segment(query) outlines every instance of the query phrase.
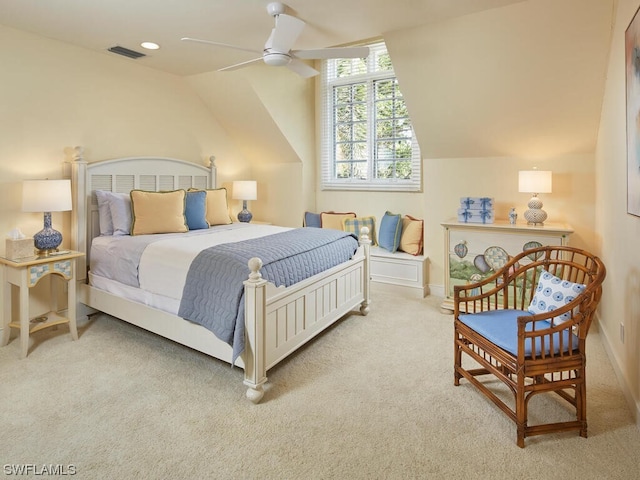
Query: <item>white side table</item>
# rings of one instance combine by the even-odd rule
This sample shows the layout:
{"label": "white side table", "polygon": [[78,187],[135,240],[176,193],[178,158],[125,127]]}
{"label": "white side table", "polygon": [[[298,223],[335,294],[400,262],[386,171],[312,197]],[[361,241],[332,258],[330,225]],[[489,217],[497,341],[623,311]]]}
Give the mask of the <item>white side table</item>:
{"label": "white side table", "polygon": [[[1,345],[6,346],[9,342],[11,328],[20,329],[21,355],[23,359],[28,355],[29,335],[45,328],[68,323],[73,341],[78,339],[76,320],[76,284],[75,279],[76,259],[85,255],[75,251],[66,251],[62,253],[55,253],[48,256],[36,256],[14,260],[0,257],[1,276],[0,301],[2,305],[2,323],[3,327]],[[55,275],[67,283],[67,316],[62,316],[57,307],[57,297],[55,287],[56,282],[52,282],[51,305],[51,311],[46,314],[46,321],[30,326],[29,309],[29,299],[30,289],[34,286],[43,278],[50,275]],[[19,289],[19,322],[12,321],[12,308],[11,301],[12,285]]]}

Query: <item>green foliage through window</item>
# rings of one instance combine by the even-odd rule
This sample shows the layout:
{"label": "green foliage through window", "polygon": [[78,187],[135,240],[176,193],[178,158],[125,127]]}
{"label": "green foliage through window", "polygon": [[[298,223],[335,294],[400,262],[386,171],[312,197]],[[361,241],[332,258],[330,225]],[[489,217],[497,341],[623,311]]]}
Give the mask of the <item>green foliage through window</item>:
{"label": "green foliage through window", "polygon": [[329,155],[323,160],[328,163],[324,169],[328,183],[333,180],[380,184],[403,181],[420,185],[420,157],[407,107],[395,74],[391,60],[384,44],[371,45],[371,53],[367,59],[336,59],[327,61],[325,91],[327,96],[325,118],[327,123],[324,141],[333,146],[325,150]]}

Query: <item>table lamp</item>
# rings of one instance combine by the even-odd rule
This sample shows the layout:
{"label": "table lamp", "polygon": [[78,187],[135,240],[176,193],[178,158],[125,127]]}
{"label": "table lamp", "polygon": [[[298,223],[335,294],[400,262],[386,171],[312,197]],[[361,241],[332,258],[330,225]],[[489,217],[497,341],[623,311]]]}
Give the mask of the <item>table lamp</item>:
{"label": "table lamp", "polygon": [[233,199],[242,200],[243,202],[243,209],[238,213],[237,217],[240,222],[250,222],[252,218],[252,214],[247,210],[247,200],[257,200],[257,181],[234,181],[232,186],[233,192]]}
{"label": "table lamp", "polygon": [[51,212],[64,211],[72,210],[71,184],[69,179],[64,180],[28,180],[23,182],[22,210],[25,212],[44,212],[44,228],[33,236],[35,248],[39,250],[39,254],[46,255],[56,250],[62,242],[62,234],[52,228],[51,217]]}
{"label": "table lamp", "polygon": [[528,224],[539,225],[543,225],[547,217],[547,213],[542,208],[543,204],[538,195],[540,193],[552,193],[552,171],[529,170],[529,171],[519,171],[519,192],[524,193],[531,193],[532,195],[527,205],[529,209],[524,212],[524,216]]}

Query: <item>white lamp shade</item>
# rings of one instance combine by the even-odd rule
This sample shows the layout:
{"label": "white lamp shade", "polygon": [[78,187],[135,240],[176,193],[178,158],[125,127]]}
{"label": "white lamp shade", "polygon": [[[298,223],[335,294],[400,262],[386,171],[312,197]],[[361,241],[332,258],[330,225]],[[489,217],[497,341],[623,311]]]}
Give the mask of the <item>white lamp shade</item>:
{"label": "white lamp shade", "polygon": [[234,181],[232,186],[233,190],[233,199],[244,200],[257,200],[257,181]]}
{"label": "white lamp shade", "polygon": [[547,171],[531,170],[529,171],[519,171],[519,192],[526,193],[552,193],[552,171]]}
{"label": "white lamp shade", "polygon": [[67,211],[72,210],[71,183],[67,178],[62,180],[28,180],[23,182],[22,210],[26,212],[48,212]]}

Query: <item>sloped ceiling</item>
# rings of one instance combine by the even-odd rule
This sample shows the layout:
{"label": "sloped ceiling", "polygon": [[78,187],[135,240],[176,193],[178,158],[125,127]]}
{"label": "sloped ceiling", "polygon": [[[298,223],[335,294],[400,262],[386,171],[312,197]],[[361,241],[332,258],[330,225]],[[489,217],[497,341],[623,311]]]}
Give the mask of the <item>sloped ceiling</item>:
{"label": "sloped ceiling", "polygon": [[212,72],[191,76],[188,81],[212,112],[216,113],[228,134],[245,157],[259,163],[290,163],[312,158],[315,141],[313,125],[313,84],[283,69],[274,69],[262,66],[254,66],[228,73]]}
{"label": "sloped ceiling", "polygon": [[[240,46],[261,51],[275,22],[266,10],[267,0],[7,0],[0,0],[0,23],[109,55],[107,49],[115,44],[141,51],[140,42],[151,41],[161,44],[161,50],[147,52],[147,57],[135,61],[139,64],[180,75],[191,75],[211,71],[255,57],[253,53],[182,42],[181,37],[196,37]],[[519,2],[524,0],[287,0],[288,13],[303,19],[307,24],[296,44],[296,48],[319,48],[357,42],[370,38],[379,37],[385,32],[413,27],[432,22]]]}
{"label": "sloped ceiling", "polygon": [[595,152],[611,34],[613,0],[535,0],[402,31],[389,33],[385,37],[416,131],[425,158],[509,156],[534,159]]}
{"label": "sloped ceiling", "polygon": [[[614,0],[403,0],[391,3],[387,0],[369,0],[366,11],[359,0],[290,0],[290,12],[308,21],[299,43],[300,48],[345,44],[381,35],[387,43],[425,158],[508,156],[539,158],[594,151],[604,84]],[[141,0],[43,2],[39,0],[0,0],[0,23],[102,52],[115,43],[134,48],[143,40],[157,40],[163,47],[143,60],[117,59],[185,76],[249,161],[282,163],[315,161],[313,80],[301,80],[289,71],[258,65],[226,74],[212,70],[245,59],[245,53],[180,42],[179,37],[189,35],[243,45],[262,45],[274,21],[265,12],[266,0],[189,0],[184,2]]]}

